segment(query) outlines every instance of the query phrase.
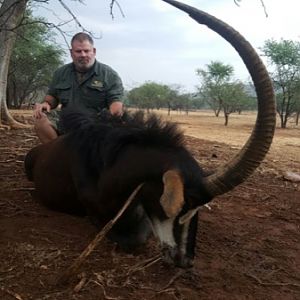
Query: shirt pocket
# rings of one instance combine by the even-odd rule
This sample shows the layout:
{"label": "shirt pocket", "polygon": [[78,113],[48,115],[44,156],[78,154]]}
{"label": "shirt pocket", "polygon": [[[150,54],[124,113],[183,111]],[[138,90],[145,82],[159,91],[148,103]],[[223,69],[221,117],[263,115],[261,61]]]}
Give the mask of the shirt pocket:
{"label": "shirt pocket", "polygon": [[104,87],[97,87],[90,84],[86,86],[86,97],[87,105],[99,111],[106,107],[106,91]]}
{"label": "shirt pocket", "polygon": [[71,100],[72,96],[72,88],[71,84],[67,83],[61,83],[56,86],[57,96],[58,99],[60,104],[63,106],[61,107],[66,107]]}

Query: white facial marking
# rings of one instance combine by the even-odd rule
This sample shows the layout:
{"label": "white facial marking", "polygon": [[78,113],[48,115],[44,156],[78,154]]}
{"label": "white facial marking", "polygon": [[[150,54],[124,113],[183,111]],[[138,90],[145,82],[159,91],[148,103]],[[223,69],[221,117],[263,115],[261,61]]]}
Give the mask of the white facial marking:
{"label": "white facial marking", "polygon": [[162,244],[166,244],[171,247],[175,247],[176,245],[173,233],[173,227],[174,219],[176,218],[171,218],[163,221],[161,221],[157,219],[153,219],[152,222],[153,228],[154,230],[153,231],[158,237],[161,243]]}

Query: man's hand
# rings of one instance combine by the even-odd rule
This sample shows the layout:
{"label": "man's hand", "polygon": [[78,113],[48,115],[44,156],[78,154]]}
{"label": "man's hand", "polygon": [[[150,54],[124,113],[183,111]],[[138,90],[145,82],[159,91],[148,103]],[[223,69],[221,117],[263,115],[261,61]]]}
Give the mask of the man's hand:
{"label": "man's hand", "polygon": [[114,102],[110,105],[109,110],[112,116],[113,115],[118,116],[122,116],[123,112],[123,103],[119,101],[115,101],[117,102]]}
{"label": "man's hand", "polygon": [[42,103],[38,103],[36,104],[34,109],[33,116],[35,119],[39,119],[43,117],[44,116],[45,116],[44,112],[50,112],[51,108],[50,104],[48,102],[44,102]]}

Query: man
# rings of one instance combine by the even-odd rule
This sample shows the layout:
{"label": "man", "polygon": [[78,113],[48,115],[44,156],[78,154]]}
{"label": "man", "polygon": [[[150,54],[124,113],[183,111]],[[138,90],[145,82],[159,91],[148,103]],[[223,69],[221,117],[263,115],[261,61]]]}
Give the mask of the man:
{"label": "man", "polygon": [[59,112],[53,109],[57,108],[60,103],[61,109],[73,105],[77,107],[81,107],[91,112],[98,113],[105,108],[113,115],[122,115],[123,107],[121,100],[123,93],[123,87],[122,82],[118,74],[110,67],[101,63],[96,60],[96,50],[94,47],[93,39],[86,33],[81,32],[74,35],[71,41],[71,47],[70,51],[73,62],[60,68],[55,72],[47,94],[42,103],[36,104],[33,115],[34,116],[36,132],[42,143],[46,143],[54,139],[59,135],[63,133],[63,129],[59,125]]}

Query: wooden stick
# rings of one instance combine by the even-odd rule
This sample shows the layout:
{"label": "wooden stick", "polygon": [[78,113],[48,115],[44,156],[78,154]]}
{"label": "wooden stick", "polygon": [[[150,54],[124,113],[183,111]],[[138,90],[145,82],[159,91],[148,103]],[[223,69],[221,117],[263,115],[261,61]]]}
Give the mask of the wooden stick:
{"label": "wooden stick", "polygon": [[244,273],[245,275],[254,279],[261,285],[266,286],[291,286],[300,288],[300,284],[296,283],[284,282],[263,282],[261,279],[254,275],[249,273]]}
{"label": "wooden stick", "polygon": [[158,254],[151,258],[137,264],[130,269],[127,273],[127,275],[131,274],[138,271],[142,270],[148,267],[149,267],[154,264],[160,260],[161,260],[161,254]]}
{"label": "wooden stick", "polygon": [[6,289],[2,287],[1,286],[0,290],[4,292],[18,300],[23,300],[23,298],[18,294],[10,290]]}
{"label": "wooden stick", "polygon": [[121,216],[131,203],[140,189],[143,185],[143,183],[136,188],[127,200],[116,216],[105,225],[102,229],[90,243],[80,255],[68,269],[58,278],[57,282],[58,284],[60,283],[64,284],[68,283],[70,279],[77,271],[86,259],[98,244],[105,236]]}
{"label": "wooden stick", "polygon": [[182,270],[182,269],[178,271],[170,280],[164,287],[157,291],[157,293],[162,293],[168,290],[169,288],[175,281],[177,279],[183,274],[187,271],[186,270]]}

